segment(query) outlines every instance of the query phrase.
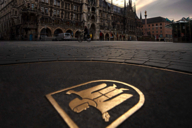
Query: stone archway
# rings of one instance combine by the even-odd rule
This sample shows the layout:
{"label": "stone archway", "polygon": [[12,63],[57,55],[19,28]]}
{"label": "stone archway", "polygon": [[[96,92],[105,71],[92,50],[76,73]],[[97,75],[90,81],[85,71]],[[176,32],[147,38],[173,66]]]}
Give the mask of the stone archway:
{"label": "stone archway", "polygon": [[105,41],[109,41],[109,35],[108,32],[105,36]]}
{"label": "stone archway", "polygon": [[56,29],[54,32],[54,36],[58,36],[59,33],[63,33],[64,32],[60,29]]}
{"label": "stone archway", "polygon": [[75,38],[78,38],[80,36],[81,32],[80,31],[76,31],[75,36]]}
{"label": "stone archway", "polygon": [[69,29],[69,30],[66,31],[66,33],[70,33],[73,38],[73,31]]}
{"label": "stone archway", "polygon": [[112,32],[110,35],[110,40],[114,40],[114,36]]}
{"label": "stone archway", "polygon": [[125,39],[125,35],[123,35],[123,41],[127,40]]}
{"label": "stone archway", "polygon": [[90,31],[89,29],[89,34],[92,34],[92,39],[95,39],[96,28],[95,24],[91,24]]}
{"label": "stone archway", "polygon": [[100,37],[99,35],[100,39],[101,40],[103,41],[104,39],[104,35],[101,31],[100,33]]}
{"label": "stone archway", "polygon": [[40,35],[46,35],[47,37],[51,37],[52,36],[51,32],[52,33],[50,29],[48,28],[44,28],[40,31]]}
{"label": "stone archway", "polygon": [[122,35],[120,35],[119,38],[120,41],[122,41]]}

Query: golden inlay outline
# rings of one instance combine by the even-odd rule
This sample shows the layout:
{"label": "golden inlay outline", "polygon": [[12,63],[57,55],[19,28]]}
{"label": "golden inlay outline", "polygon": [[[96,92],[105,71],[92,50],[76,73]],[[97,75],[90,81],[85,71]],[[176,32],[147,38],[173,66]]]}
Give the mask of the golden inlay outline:
{"label": "golden inlay outline", "polygon": [[[117,89],[115,88],[117,87],[114,83],[113,86],[108,86],[104,83],[78,92],[73,91],[72,89],[85,85],[92,83],[101,82],[109,82],[122,84],[126,86],[130,87],[135,90],[138,94],[139,95],[139,99],[138,103],[122,115],[119,117],[109,125],[108,124],[107,128],[113,128],[118,126],[119,125],[137,111],[142,107],[145,101],[145,98],[142,92],[137,88],[132,85],[123,82],[111,80],[94,80],[96,81],[92,81],[81,84],[71,87],[54,92],[46,95],[46,96],[53,106],[68,125],[69,127],[74,128],[78,128],[78,127],[75,123],[59,105],[52,96],[53,95],[66,91],[68,92],[65,93],[69,95],[73,93],[80,96],[83,99],[81,100],[77,98],[76,98],[69,103],[69,106],[73,112],[79,113],[84,110],[85,110],[90,107],[88,106],[90,105],[98,109],[102,114],[103,119],[107,122],[109,121],[110,117],[108,111],[118,105],[119,105],[126,100],[132,97],[134,95],[126,93],[123,93],[124,90],[130,90],[125,88]],[[104,101],[115,96],[117,96],[116,97],[108,101]]]}

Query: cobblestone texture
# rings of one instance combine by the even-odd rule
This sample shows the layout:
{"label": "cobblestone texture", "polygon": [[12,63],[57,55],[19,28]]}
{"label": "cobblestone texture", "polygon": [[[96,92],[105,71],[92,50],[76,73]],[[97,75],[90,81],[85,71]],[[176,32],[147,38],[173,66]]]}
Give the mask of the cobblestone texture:
{"label": "cobblestone texture", "polygon": [[192,72],[192,43],[181,43],[159,42],[115,42],[117,41],[111,42],[90,42],[92,43],[85,42],[81,43],[75,42],[26,42],[6,42],[0,41],[0,65],[8,64],[12,64],[33,62],[56,61],[72,60],[77,61],[83,60],[88,61],[106,61],[115,62],[130,63],[146,65],[165,68],[170,69],[178,70],[188,72]]}

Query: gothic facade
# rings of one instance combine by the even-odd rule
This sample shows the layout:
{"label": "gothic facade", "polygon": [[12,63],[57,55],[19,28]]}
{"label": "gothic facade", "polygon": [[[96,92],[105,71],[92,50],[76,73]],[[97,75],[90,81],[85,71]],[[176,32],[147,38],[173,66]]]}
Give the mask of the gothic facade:
{"label": "gothic facade", "polygon": [[137,17],[136,12],[136,7],[132,5],[132,0],[129,1],[129,4],[124,3],[124,8],[116,7],[118,6],[113,5],[113,0],[109,3],[104,0],[5,0],[4,4],[0,8],[0,36],[7,40],[11,39],[26,40],[32,39],[33,40],[38,40],[41,35],[47,35],[48,37],[52,37],[56,36],[60,33],[70,32],[75,38],[79,35],[79,31],[83,30],[85,25],[88,27],[89,31],[93,36],[93,40],[130,40],[128,39],[136,40],[136,36],[137,37],[142,35],[142,30],[141,28],[142,24],[142,20]]}

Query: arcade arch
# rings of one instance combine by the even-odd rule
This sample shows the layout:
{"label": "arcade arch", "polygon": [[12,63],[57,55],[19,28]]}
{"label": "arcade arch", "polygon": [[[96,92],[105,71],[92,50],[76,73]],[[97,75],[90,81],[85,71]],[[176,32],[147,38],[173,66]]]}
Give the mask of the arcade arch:
{"label": "arcade arch", "polygon": [[75,36],[75,38],[78,38],[80,35],[80,31],[76,31]]}
{"label": "arcade arch", "polygon": [[58,36],[59,33],[63,33],[64,32],[60,29],[56,29],[54,32],[54,36]]}
{"label": "arcade arch", "polygon": [[69,29],[69,30],[66,31],[66,33],[70,33],[72,37],[73,35],[73,31]]}
{"label": "arcade arch", "polygon": [[104,35],[101,31],[100,34],[100,40],[104,40]]}
{"label": "arcade arch", "polygon": [[51,37],[52,36],[51,31],[49,28],[43,28],[40,33],[40,35],[46,35],[47,37]]}
{"label": "arcade arch", "polygon": [[108,32],[105,36],[105,40],[108,41],[109,41],[109,36]]}
{"label": "arcade arch", "polygon": [[90,32],[88,33],[92,34],[92,39],[94,39],[96,30],[96,28],[95,24],[92,24],[90,28]]}

